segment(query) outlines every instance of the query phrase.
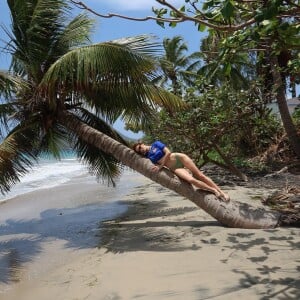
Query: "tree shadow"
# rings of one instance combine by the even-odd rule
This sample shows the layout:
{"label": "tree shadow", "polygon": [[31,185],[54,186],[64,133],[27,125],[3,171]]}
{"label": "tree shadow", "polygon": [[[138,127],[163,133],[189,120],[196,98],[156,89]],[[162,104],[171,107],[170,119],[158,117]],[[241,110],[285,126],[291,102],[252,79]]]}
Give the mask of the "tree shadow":
{"label": "tree shadow", "polygon": [[[282,253],[283,250],[290,251],[299,251],[300,243],[294,240],[293,232],[288,236],[284,236],[268,235],[264,238],[255,238],[255,233],[251,232],[249,233],[229,233],[227,237],[227,242],[230,242],[224,247],[232,250],[231,253],[227,259],[220,261],[224,263],[229,263],[230,257],[234,252],[237,256],[240,252],[257,253],[258,248],[263,252],[263,255],[251,256],[245,258],[251,262],[251,273],[246,271],[245,268],[237,269],[233,269],[232,272],[242,275],[242,276],[237,285],[229,290],[229,293],[249,288],[256,285],[258,286],[259,294],[258,299],[264,300],[271,299],[300,299],[300,292],[299,288],[300,284],[300,279],[297,275],[293,277],[289,274],[298,274],[300,269],[300,265],[291,266],[288,270],[283,266],[269,266],[267,260],[276,252]],[[280,230],[276,229],[274,230],[263,230],[272,234],[274,234]],[[288,276],[274,276],[286,273]],[[224,291],[224,295],[228,292]]]}
{"label": "tree shadow", "polygon": [[[162,194],[162,200],[158,201],[149,201],[149,198],[143,193],[137,193],[137,200],[128,202],[129,208],[128,213],[115,220],[104,222],[102,223],[103,229],[99,243],[99,247],[104,246],[108,252],[118,253],[136,251],[175,251],[196,250],[202,247],[199,243],[193,243],[189,245],[184,242],[185,236],[191,234],[197,237],[201,243],[220,243],[215,239],[207,239],[211,234],[203,228],[210,226],[222,227],[221,223],[215,220],[203,221],[187,220],[185,215],[195,211],[200,211],[198,207],[189,205],[188,206],[170,207],[169,200],[174,201],[177,199],[182,199],[182,197],[159,186],[152,186],[155,190],[155,194]],[[171,220],[175,217],[179,217],[175,221]]]}
{"label": "tree shadow", "polygon": [[[102,238],[99,246],[104,246],[109,252],[118,253],[136,251],[169,251],[167,252],[176,251],[197,250],[201,248],[197,242],[197,244],[193,243],[189,245],[183,243],[186,234],[198,235],[204,237],[200,242],[205,243],[216,244],[220,242],[216,239],[207,239],[209,232],[202,229],[209,226],[220,226],[222,225],[215,221],[164,221],[151,221],[149,222],[120,223],[108,222],[104,222]],[[177,228],[173,231],[165,230],[170,227]]]}
{"label": "tree shadow", "polygon": [[[254,275],[242,270],[233,270],[234,272],[242,275],[243,277],[240,279],[239,284],[242,288],[250,288],[257,285],[262,285],[266,288],[260,288],[259,297],[260,300],[265,300],[276,299],[280,300],[291,299],[300,299],[300,290],[299,288],[300,284],[300,280],[299,276],[295,277],[288,276],[284,277],[280,277],[277,279],[272,279],[271,274],[275,274],[278,272],[283,272],[282,267],[277,266],[273,267],[270,267],[266,265],[262,265],[256,269],[260,275]],[[295,267],[295,273],[299,272],[300,265]]]}
{"label": "tree shadow", "polygon": [[[88,205],[74,208],[56,209],[50,209],[41,213],[40,218],[29,220],[7,220],[5,224],[0,226],[1,235],[0,242],[0,282],[12,282],[18,280],[18,274],[25,263],[32,260],[43,251],[43,242],[53,239],[61,239],[65,241],[65,247],[77,249],[100,247],[104,247],[110,252],[116,253],[134,251],[174,251],[199,250],[208,245],[220,247],[221,241],[212,236],[212,227],[223,227],[219,222],[208,220],[200,221],[188,219],[188,214],[199,209],[190,205],[170,208],[164,197],[178,197],[174,192],[167,195],[164,191],[161,201],[149,201],[141,188],[129,201],[123,201],[116,204],[102,204]],[[256,276],[246,273],[246,271],[232,270],[242,276],[239,282],[223,289],[223,295],[258,283],[270,285],[276,284],[276,280],[269,279],[266,274],[280,272],[279,268],[267,268],[266,261],[270,255],[279,249],[268,246],[272,242],[281,242],[292,249],[299,249],[300,245],[293,237],[276,236],[259,238],[254,231],[244,231],[233,233],[227,231],[227,237],[226,244],[221,244],[222,248],[240,252],[248,251],[255,247],[259,247],[263,252],[263,256],[251,256],[247,258],[255,265],[262,276]],[[288,276],[277,280],[278,283],[286,284],[290,294],[299,295],[294,289],[300,282]],[[268,290],[261,296],[271,300],[272,292]],[[220,261],[225,264],[228,260]],[[192,239],[186,237],[192,235]]]}
{"label": "tree shadow", "polygon": [[[135,202],[125,201],[87,205],[73,208],[49,209],[42,212],[39,218],[27,220],[7,219],[5,223],[0,225],[0,282],[7,283],[19,280],[19,275],[25,263],[30,262],[43,251],[43,243],[48,241],[57,240],[65,240],[64,247],[76,249],[93,248],[104,244],[113,251],[131,251],[147,249],[153,251],[160,251],[185,250],[193,247],[180,245],[180,237],[175,234],[169,234],[162,228],[182,226],[196,229],[205,226],[222,226],[217,222],[177,221],[145,222],[150,216],[157,217],[162,216],[168,218],[193,211],[195,207],[187,207],[168,209],[165,201],[159,201],[152,205],[147,205],[147,199],[140,199]],[[126,221],[129,215],[136,224],[118,225],[119,220]],[[146,241],[145,245],[136,242],[140,239]],[[117,235],[118,242],[114,242]],[[145,208],[145,214],[142,213]]]}
{"label": "tree shadow", "polygon": [[63,240],[67,243],[63,245],[68,248],[80,249],[87,248],[96,247],[99,242],[98,232],[99,232],[99,224],[104,220],[110,219],[125,212],[127,207],[124,203],[119,202],[105,203],[81,206],[73,208],[51,209],[43,211],[38,219],[22,220],[9,219],[0,225],[0,282],[18,281],[18,273],[20,273],[24,264],[32,260],[43,251],[42,243],[54,240]]}
{"label": "tree shadow", "polygon": [[25,262],[29,261],[42,251],[42,248],[40,244],[36,239],[32,238],[19,238],[0,243],[0,282],[6,283],[13,282],[18,282],[20,279],[19,275],[22,270],[22,267]]}
{"label": "tree shadow", "polygon": [[[101,246],[104,246],[109,252],[116,253],[120,253],[134,251],[180,251],[193,250],[198,251],[207,246],[222,247],[222,251],[228,249],[230,253],[228,259],[219,258],[221,262],[231,264],[231,259],[230,254],[235,253],[239,257],[244,257],[245,252],[251,254],[243,259],[249,260],[249,265],[252,271],[248,272],[243,269],[230,269],[228,272],[241,274],[241,278],[237,281],[224,287],[220,290],[218,295],[208,295],[214,291],[206,291],[207,297],[202,299],[214,298],[215,296],[224,297],[231,297],[236,292],[245,291],[250,287],[258,285],[259,299],[300,299],[300,280],[297,275],[292,275],[289,273],[296,274],[300,269],[300,265],[291,267],[291,270],[285,270],[280,266],[269,266],[267,260],[276,252],[282,253],[283,249],[294,251],[299,250],[300,246],[293,236],[286,237],[281,235],[277,236],[275,234],[281,231],[277,229],[271,230],[262,230],[267,233],[262,237],[258,237],[255,230],[251,231],[247,230],[241,230],[241,232],[232,233],[228,231],[225,233],[227,237],[225,243],[214,237],[212,227],[223,226],[216,221],[194,221],[190,220],[172,221],[168,218],[174,215],[184,214],[191,211],[191,207],[181,208],[167,209],[166,221],[159,218],[156,222],[155,218],[147,221],[147,213],[143,222],[140,212],[135,214],[136,205],[134,205],[130,214],[130,218],[121,218],[116,221],[111,221],[103,222],[104,229]],[[165,204],[162,200],[156,209],[156,215],[164,216],[164,212]],[[187,241],[197,240],[197,243],[187,244]],[[199,295],[203,295],[204,287],[199,290]],[[192,235],[193,238],[185,239],[185,235]],[[174,226],[176,230],[166,230]],[[262,253],[256,255],[258,248]],[[141,204],[148,208],[152,205]],[[205,227],[210,227],[207,231]],[[286,273],[286,276],[280,276]],[[270,274],[274,274],[273,278]]]}

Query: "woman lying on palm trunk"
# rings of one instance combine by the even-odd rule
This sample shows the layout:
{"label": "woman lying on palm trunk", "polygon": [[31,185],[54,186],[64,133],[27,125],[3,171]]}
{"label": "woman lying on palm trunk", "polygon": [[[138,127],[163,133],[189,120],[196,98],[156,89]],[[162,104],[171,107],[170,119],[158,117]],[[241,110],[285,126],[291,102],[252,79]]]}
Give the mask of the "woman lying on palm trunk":
{"label": "woman lying on palm trunk", "polygon": [[217,197],[226,202],[230,200],[228,195],[223,192],[211,179],[203,174],[197,167],[193,161],[190,157],[183,153],[173,153],[167,148],[165,144],[160,141],[155,141],[152,145],[147,145],[141,142],[135,143],[132,148],[137,153],[149,158],[154,165],[152,169],[154,171],[159,171],[165,166],[171,170],[175,174],[180,178],[199,188],[213,193]]}

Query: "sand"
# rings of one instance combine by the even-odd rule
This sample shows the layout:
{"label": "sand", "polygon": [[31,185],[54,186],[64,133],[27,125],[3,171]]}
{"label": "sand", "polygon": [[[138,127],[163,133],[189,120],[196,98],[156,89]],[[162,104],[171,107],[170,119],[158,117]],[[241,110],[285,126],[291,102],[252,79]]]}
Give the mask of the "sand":
{"label": "sand", "polygon": [[[31,196],[21,201],[16,200],[0,205],[0,217],[6,216],[1,226],[0,246],[2,246],[0,285],[0,299],[44,300],[61,299],[67,300],[84,299],[98,300],[119,299],[183,299],[279,299],[300,299],[300,228],[279,228],[271,230],[249,230],[225,228],[191,202],[137,174],[134,179],[137,186],[121,197],[118,207],[119,217],[96,219],[105,206],[97,197],[97,185],[74,184],[40,192],[44,199],[38,206]],[[260,207],[259,196],[273,192],[263,189],[251,189],[244,187],[226,187],[231,198],[249,202]],[[18,244],[21,253],[14,252],[14,245]],[[60,232],[54,224],[58,223],[62,228]],[[17,204],[19,208],[18,213],[13,211]],[[40,216],[54,216],[49,219]]]}

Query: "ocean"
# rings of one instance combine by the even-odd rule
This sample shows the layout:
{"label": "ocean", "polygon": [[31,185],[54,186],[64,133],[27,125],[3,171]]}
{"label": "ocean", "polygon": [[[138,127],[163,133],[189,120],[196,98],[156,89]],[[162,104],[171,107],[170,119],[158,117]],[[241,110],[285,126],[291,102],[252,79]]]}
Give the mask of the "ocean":
{"label": "ocean", "polygon": [[51,158],[41,158],[38,164],[33,167],[26,175],[20,178],[20,182],[14,185],[11,190],[7,194],[3,195],[0,194],[0,201],[4,201],[19,195],[34,191],[38,189],[42,189],[54,187],[62,184],[68,181],[77,176],[88,174],[86,168],[83,164],[79,163],[75,157],[70,156],[62,159],[58,161],[58,160]]}
{"label": "ocean", "polygon": [[[0,194],[0,201],[6,201],[17,196],[43,189],[53,188],[68,182],[77,177],[83,177],[93,183],[96,183],[96,178],[88,173],[87,166],[79,162],[75,156],[71,153],[67,153],[61,160],[47,157],[42,157],[36,165],[24,176],[20,178],[20,182],[14,185],[8,193],[4,195]],[[112,190],[117,190],[125,192],[128,191],[135,186],[136,180],[131,177],[139,176],[136,172],[125,170],[119,180],[116,188],[108,187],[106,183],[99,182],[99,185],[104,189]]]}

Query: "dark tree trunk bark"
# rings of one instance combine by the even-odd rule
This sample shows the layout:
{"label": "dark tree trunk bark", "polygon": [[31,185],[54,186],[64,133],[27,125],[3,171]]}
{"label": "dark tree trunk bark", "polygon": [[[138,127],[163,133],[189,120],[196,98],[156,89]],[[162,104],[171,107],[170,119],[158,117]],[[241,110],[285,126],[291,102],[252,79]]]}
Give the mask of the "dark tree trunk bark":
{"label": "dark tree trunk bark", "polygon": [[279,66],[277,57],[273,53],[270,58],[272,74],[276,93],[277,101],[278,106],[282,121],[289,140],[291,146],[298,158],[300,158],[300,138],[297,133],[296,127],[293,123],[291,116],[289,112],[287,103],[286,99],[284,86],[279,70]]}

